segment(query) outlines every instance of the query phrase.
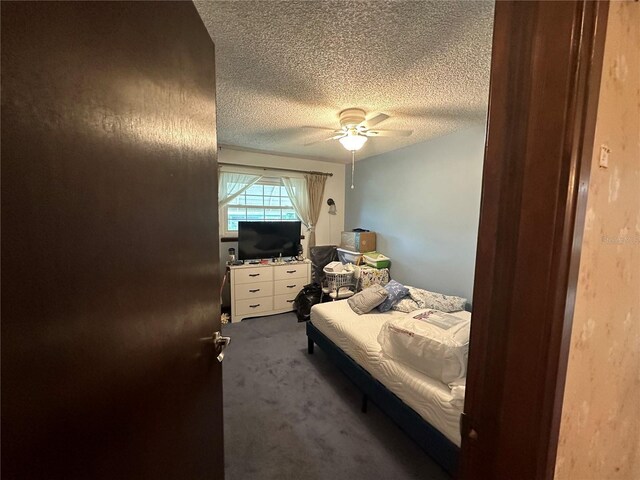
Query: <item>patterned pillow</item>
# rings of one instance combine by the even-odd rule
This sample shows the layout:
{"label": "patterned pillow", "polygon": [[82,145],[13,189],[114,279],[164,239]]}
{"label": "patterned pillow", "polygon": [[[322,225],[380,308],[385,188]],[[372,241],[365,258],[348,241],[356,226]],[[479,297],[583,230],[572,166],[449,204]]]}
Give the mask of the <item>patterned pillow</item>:
{"label": "patterned pillow", "polygon": [[428,308],[437,310],[448,313],[464,310],[467,302],[467,299],[460,297],[446,295],[416,288],[410,286],[409,291],[409,296],[418,304],[420,309]]}
{"label": "patterned pillow", "polygon": [[408,296],[399,301],[399,302],[392,306],[392,310],[399,311],[405,313],[410,313],[421,308],[418,303]]}
{"label": "patterned pillow", "polygon": [[392,280],[383,287],[388,292],[388,296],[378,307],[379,312],[385,312],[391,310],[391,308],[409,293],[409,289],[395,280]]}

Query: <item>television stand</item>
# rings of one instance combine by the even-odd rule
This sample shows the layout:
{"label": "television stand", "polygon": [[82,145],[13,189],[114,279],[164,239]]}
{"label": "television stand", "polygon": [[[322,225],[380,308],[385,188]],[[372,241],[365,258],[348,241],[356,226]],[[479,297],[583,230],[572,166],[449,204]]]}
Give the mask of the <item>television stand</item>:
{"label": "television stand", "polygon": [[309,284],[311,279],[311,261],[306,259],[302,261],[260,263],[239,265],[229,265],[231,296],[231,322],[235,323],[247,318],[271,315],[289,312],[294,310],[293,301],[303,286]]}

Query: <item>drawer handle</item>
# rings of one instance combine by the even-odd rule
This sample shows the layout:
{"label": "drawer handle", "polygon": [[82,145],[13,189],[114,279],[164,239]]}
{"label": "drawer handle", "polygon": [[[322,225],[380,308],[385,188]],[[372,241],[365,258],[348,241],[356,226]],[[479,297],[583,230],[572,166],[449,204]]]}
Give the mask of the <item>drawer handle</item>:
{"label": "drawer handle", "polygon": [[289,270],[285,272],[289,274],[295,273],[298,271],[296,270]]}
{"label": "drawer handle", "polygon": [[255,293],[260,291],[260,289],[250,289],[249,292],[251,293]]}
{"label": "drawer handle", "polygon": [[296,300],[287,300],[288,303],[292,303]]}
{"label": "drawer handle", "polygon": [[256,277],[260,275],[259,273],[255,273],[253,274],[249,274],[250,277]]}
{"label": "drawer handle", "polygon": [[293,284],[295,285],[288,285],[285,287],[290,288],[294,288],[298,285]]}
{"label": "drawer handle", "polygon": [[253,305],[249,305],[250,308],[256,308],[260,306],[260,304],[257,304]]}

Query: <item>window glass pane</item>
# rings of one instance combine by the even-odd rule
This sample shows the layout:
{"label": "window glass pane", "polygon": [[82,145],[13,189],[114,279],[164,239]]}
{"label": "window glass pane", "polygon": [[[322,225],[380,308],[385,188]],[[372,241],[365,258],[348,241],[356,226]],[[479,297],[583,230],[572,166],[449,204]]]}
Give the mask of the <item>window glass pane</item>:
{"label": "window glass pane", "polygon": [[281,197],[269,197],[265,196],[264,199],[264,205],[267,206],[280,206]]}
{"label": "window glass pane", "polygon": [[237,231],[238,229],[238,220],[234,220],[228,219],[227,226],[227,231]]}
{"label": "window glass pane", "polygon": [[242,220],[246,220],[246,209],[242,208],[229,207],[227,213],[227,231],[237,231],[238,227],[238,221]]}
{"label": "window glass pane", "polygon": [[274,221],[281,220],[281,210],[279,209],[266,209],[265,212],[265,220],[270,221]]}
{"label": "window glass pane", "polygon": [[265,185],[264,188],[264,195],[266,196],[270,196],[279,195],[279,191],[280,187],[279,186],[271,185]]}
{"label": "window glass pane", "polygon": [[244,204],[250,206],[262,206],[264,201],[264,197],[260,196],[248,195],[246,195],[246,199]]}
{"label": "window glass pane", "polygon": [[254,184],[246,190],[246,194],[249,195],[263,195],[263,185],[259,184]]}
{"label": "window glass pane", "polygon": [[228,216],[229,218],[234,217],[232,218],[242,219],[246,217],[246,208],[230,207],[228,209]]}
{"label": "window glass pane", "polygon": [[263,221],[264,219],[264,209],[248,208],[247,209],[247,220],[252,221]]}
{"label": "window glass pane", "polygon": [[283,209],[282,212],[282,219],[285,220],[290,220],[294,221],[299,219],[298,218],[293,209],[289,210],[290,209]]}
{"label": "window glass pane", "polygon": [[292,205],[291,200],[287,197],[282,197],[281,200],[281,205],[284,207],[291,207]]}

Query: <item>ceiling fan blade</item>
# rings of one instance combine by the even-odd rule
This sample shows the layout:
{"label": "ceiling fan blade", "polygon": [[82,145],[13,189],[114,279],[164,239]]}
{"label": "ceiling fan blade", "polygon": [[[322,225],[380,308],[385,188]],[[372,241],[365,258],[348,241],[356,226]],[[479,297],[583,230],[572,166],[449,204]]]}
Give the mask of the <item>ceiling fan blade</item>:
{"label": "ceiling fan blade", "polygon": [[389,118],[389,115],[383,114],[384,113],[379,113],[379,114],[361,123],[364,127],[369,128],[370,128],[384,121]]}
{"label": "ceiling fan blade", "polygon": [[323,142],[337,139],[341,138],[346,135],[345,134],[341,132],[340,134],[334,135],[331,136],[320,140],[309,142],[304,144],[304,146],[308,146]]}
{"label": "ceiling fan blade", "polygon": [[364,135],[371,137],[406,137],[410,136],[413,132],[412,130],[383,130],[378,129],[374,130],[368,130],[364,132]]}
{"label": "ceiling fan blade", "polygon": [[306,125],[299,128],[305,129],[309,129],[320,130],[336,132],[336,133],[342,130],[339,129],[326,127],[312,126],[306,126]]}

